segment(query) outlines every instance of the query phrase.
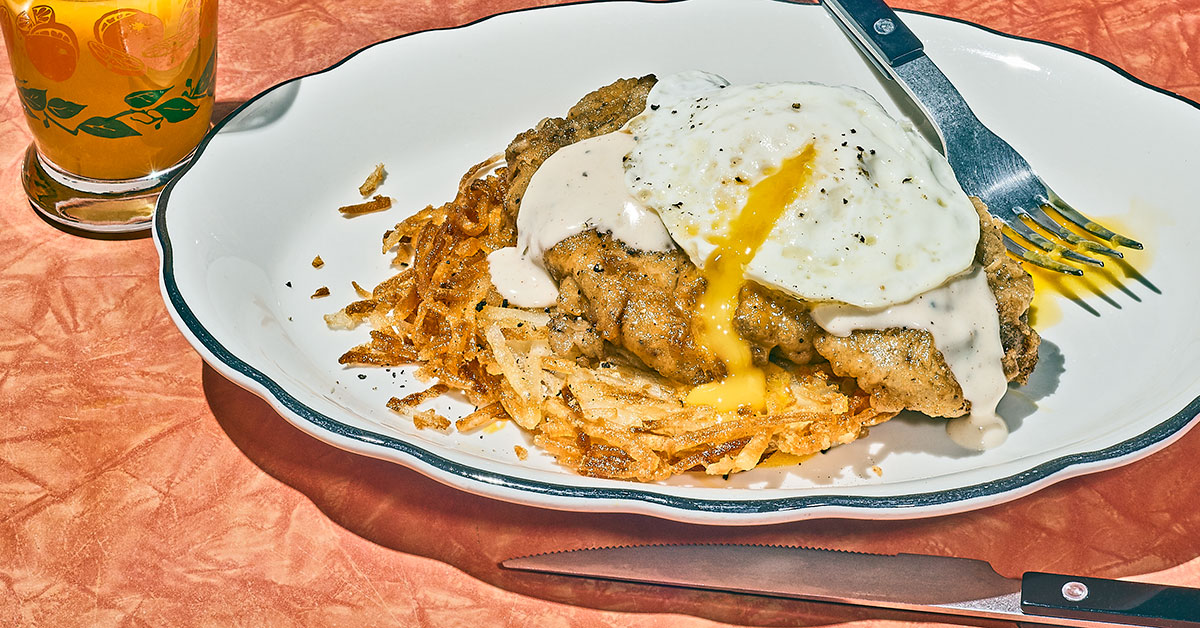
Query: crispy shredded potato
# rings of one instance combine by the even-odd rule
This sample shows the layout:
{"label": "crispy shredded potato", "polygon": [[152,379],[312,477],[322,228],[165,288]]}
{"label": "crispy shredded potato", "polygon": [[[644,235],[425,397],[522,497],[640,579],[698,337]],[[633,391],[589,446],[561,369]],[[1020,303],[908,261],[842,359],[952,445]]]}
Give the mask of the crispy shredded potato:
{"label": "crispy shredded potato", "polygon": [[515,223],[503,209],[507,176],[503,169],[482,179],[474,176],[485,163],[465,175],[455,201],[439,207],[429,206],[384,235],[383,252],[396,251],[395,265],[401,272],[377,285],[372,292],[325,319],[331,328],[351,328],[365,321],[370,325],[370,341],[343,354],[341,364],[392,366],[417,363],[419,376],[439,381],[429,390],[387,403],[390,408],[420,427],[448,429],[451,421],[430,411],[416,411],[418,404],[451,390],[463,393],[478,409],[453,423],[460,433],[479,429],[508,418],[532,434],[534,442],[568,468],[589,476],[656,482],[692,470],[721,475],[750,469],[775,452],[804,456],[853,440],[892,415],[873,412],[867,395],[822,367],[768,364],[768,407],[765,413],[726,413],[682,403],[691,387],[668,380],[609,344],[603,362],[556,354],[552,347],[549,323],[556,309],[532,310],[509,307],[491,285],[486,257],[491,251],[516,243]]}
{"label": "crispy shredded potato", "polygon": [[388,209],[392,206],[392,198],[379,195],[375,195],[371,200],[356,204],[339,207],[339,211],[343,216],[350,217],[381,211]]}
{"label": "crispy shredded potato", "polygon": [[385,165],[381,163],[376,165],[373,170],[358,188],[360,194],[364,199],[375,193],[386,177]]}

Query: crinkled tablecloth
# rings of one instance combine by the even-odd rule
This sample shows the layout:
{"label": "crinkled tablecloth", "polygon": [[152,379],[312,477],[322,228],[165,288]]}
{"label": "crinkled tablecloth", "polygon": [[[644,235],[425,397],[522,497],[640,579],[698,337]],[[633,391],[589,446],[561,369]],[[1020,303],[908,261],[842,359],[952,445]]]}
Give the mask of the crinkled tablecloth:
{"label": "crinkled tablecloth", "polygon": [[[258,399],[205,366],[168,318],[158,290],[158,258],[149,238],[109,242],[64,234],[36,217],[24,200],[18,169],[29,138],[5,58],[0,64],[0,302],[0,626],[546,626],[885,625],[929,621],[929,617],[800,602],[501,572],[497,560],[545,550],[622,543],[709,541],[798,543],[877,552],[925,552],[987,559],[1005,576],[1040,570],[1200,585],[1200,429],[1165,450],[1126,467],[1059,483],[1013,502],[965,514],[912,521],[815,521],[765,527],[726,528],[685,525],[640,516],[546,511],[459,493],[404,467],[343,452],[298,432]],[[218,94],[224,110],[277,82],[324,68],[365,45],[406,32],[462,24],[490,14],[547,2],[532,0],[408,0],[383,4],[360,0],[224,0],[220,6]],[[1108,60],[1148,83],[1200,101],[1200,0],[897,0],[894,5],[960,18],[1007,33],[1055,42]]]}

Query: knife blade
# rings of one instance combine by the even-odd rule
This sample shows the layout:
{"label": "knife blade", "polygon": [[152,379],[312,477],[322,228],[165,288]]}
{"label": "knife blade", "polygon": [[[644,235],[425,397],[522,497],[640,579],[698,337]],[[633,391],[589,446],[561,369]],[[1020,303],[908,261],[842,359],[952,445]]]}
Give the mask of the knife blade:
{"label": "knife blade", "polygon": [[509,569],[855,605],[969,617],[1086,628],[1120,626],[1153,626],[1163,628],[1200,628],[1200,589],[1028,571],[1020,580],[1000,576],[987,562],[973,559],[911,554],[883,555],[789,546],[707,545],[656,545],[592,548],[507,559],[500,564]]}

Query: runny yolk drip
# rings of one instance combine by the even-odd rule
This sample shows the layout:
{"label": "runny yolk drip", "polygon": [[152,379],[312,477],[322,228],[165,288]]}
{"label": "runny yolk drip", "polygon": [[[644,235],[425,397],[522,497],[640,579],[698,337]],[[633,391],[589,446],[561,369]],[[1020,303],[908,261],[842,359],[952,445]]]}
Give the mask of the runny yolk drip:
{"label": "runny yolk drip", "polygon": [[751,187],[746,204],[723,233],[708,240],[716,247],[706,260],[704,268],[706,288],[698,303],[696,338],[700,345],[709,349],[725,366],[727,373],[725,378],[696,387],[687,396],[686,403],[690,405],[709,405],[720,411],[732,411],[744,406],[760,412],[766,408],[766,378],[764,372],[753,364],[750,345],[738,334],[734,326],[734,318],[739,302],[738,295],[743,284],[745,269],[767,238],[785,209],[796,200],[812,179],[815,150],[811,143],[799,154],[784,161],[779,169]]}

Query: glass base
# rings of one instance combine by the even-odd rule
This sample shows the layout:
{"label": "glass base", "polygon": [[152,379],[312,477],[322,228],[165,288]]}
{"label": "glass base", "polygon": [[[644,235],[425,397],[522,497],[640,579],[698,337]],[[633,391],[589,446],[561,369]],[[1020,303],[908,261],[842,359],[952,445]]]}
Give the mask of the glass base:
{"label": "glass base", "polygon": [[115,181],[88,179],[63,172],[38,154],[33,145],[27,149],[22,170],[22,182],[32,207],[48,220],[74,230],[100,234],[133,233],[149,229],[159,194],[170,179],[188,159],[166,170],[138,179]]}

